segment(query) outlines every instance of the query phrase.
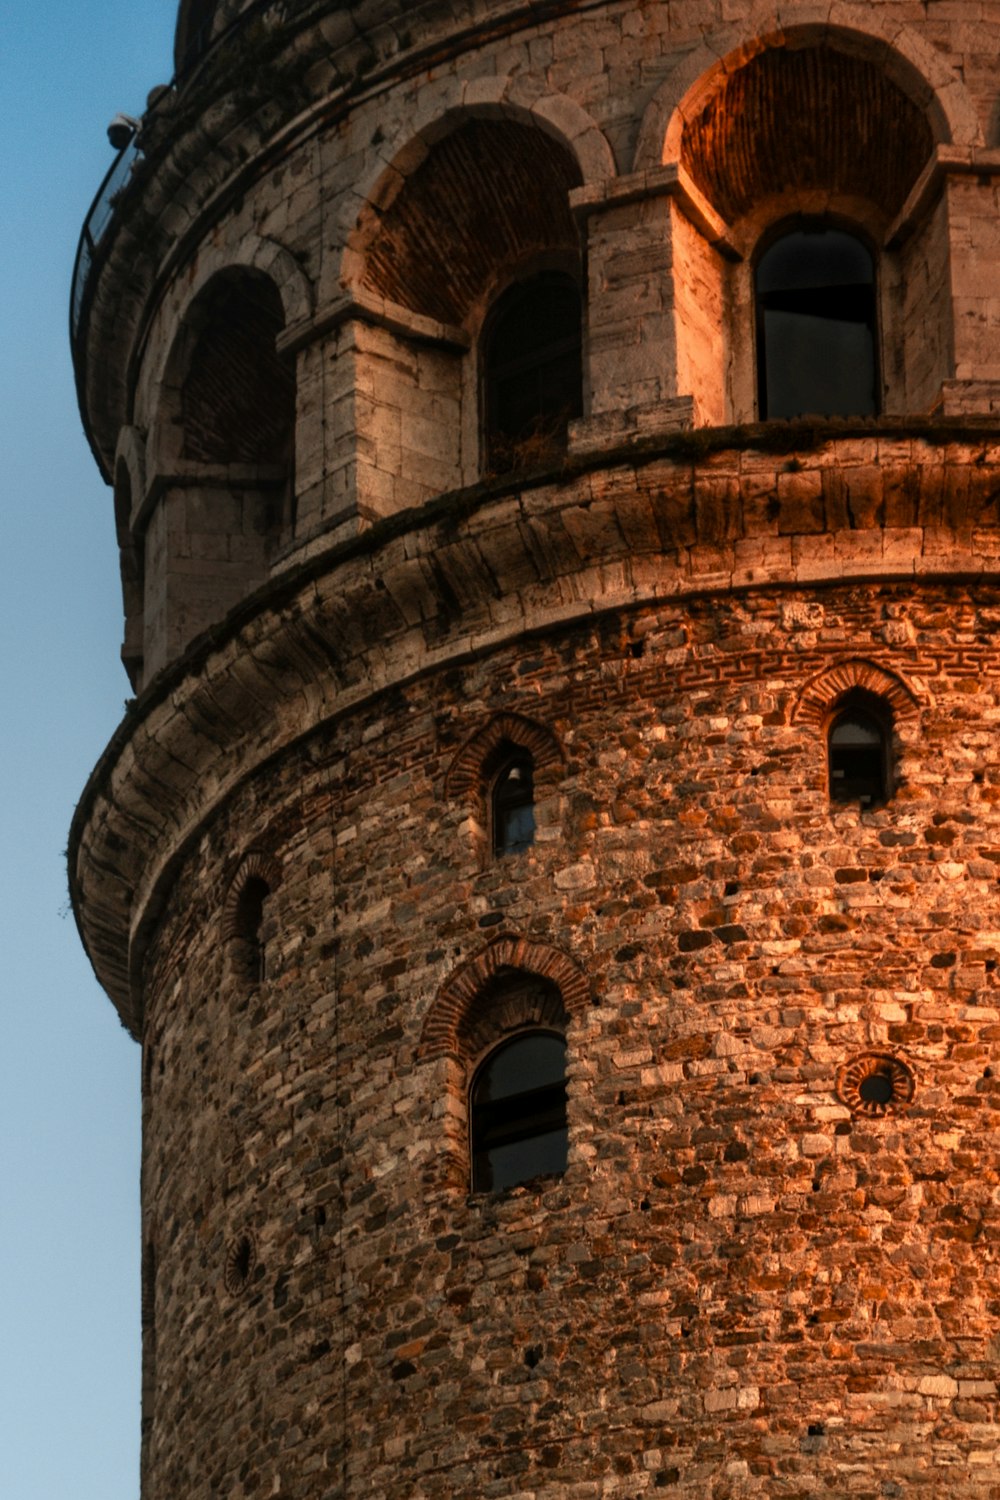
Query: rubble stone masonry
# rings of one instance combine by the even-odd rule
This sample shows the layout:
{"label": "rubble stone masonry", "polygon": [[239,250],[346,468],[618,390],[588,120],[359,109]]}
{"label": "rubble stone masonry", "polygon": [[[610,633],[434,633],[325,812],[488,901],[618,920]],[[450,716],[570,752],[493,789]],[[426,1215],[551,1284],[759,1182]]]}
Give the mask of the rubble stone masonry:
{"label": "rubble stone masonry", "polygon": [[[702,4],[576,0],[218,6],[184,0],[174,88],[154,96],[138,135],[142,153],[91,256],[74,343],[84,422],[114,494],[126,605],[126,659],[137,695],[84,791],[70,838],[71,884],[79,926],[96,971],[143,1050],[143,1500],[643,1500],[1000,1498],[1000,228],[1000,3]],[[778,223],[848,223],[872,250],[877,273],[878,415],[758,420],[754,256]],[[470,1190],[469,1087],[482,1050],[518,1020],[492,1011],[499,980],[527,978],[567,1037],[567,1170],[490,1194]],[[486,463],[483,331],[503,289],[532,272],[575,278],[583,299],[582,407],[558,452],[538,446],[503,473]],[[880,806],[832,799],[827,735],[840,706],[878,704],[889,793]],[[510,744],[533,759],[535,835],[530,848],[495,854],[490,831],[490,767]]]}

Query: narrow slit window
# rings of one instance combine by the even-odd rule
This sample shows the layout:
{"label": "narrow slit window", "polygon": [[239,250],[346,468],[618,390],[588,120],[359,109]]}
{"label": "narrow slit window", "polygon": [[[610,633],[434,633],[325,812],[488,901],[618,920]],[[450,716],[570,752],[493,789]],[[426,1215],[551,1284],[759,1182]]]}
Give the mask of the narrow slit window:
{"label": "narrow slit window", "polygon": [[258,876],[250,876],[239,894],[236,911],[236,929],[242,949],[242,960],[247,979],[258,984],[266,978],[266,946],[263,934],[266,901],[270,894],[270,888],[265,880]]}
{"label": "narrow slit window", "polygon": [[530,1032],[514,1038],[492,1051],[475,1075],[470,1094],[470,1124],[473,1191],[498,1191],[539,1176],[564,1173],[567,1164],[566,1045],[562,1036],[545,1032]]}
{"label": "narrow slit window", "polygon": [[484,412],[486,469],[495,474],[544,465],[560,457],[565,448],[569,421],[582,413],[581,298],[576,282],[568,274],[549,272],[512,286],[498,301],[487,321],[483,349]]}
{"label": "narrow slit window", "polygon": [[806,221],[776,240],[760,258],[755,275],[757,318],[758,405],[760,418],[790,418],[807,414],[850,416],[874,415],[879,410],[875,269],[872,255],[859,237],[844,230]]}
{"label": "narrow slit window", "polygon": [[859,803],[863,807],[880,806],[889,799],[889,744],[887,728],[880,718],[862,706],[850,704],[837,714],[830,726],[828,737],[830,801],[838,804]]}
{"label": "narrow slit window", "polygon": [[493,781],[491,797],[491,816],[494,855],[499,856],[524,851],[532,845],[535,832],[533,762],[529,754],[519,754],[508,759],[502,766]]}

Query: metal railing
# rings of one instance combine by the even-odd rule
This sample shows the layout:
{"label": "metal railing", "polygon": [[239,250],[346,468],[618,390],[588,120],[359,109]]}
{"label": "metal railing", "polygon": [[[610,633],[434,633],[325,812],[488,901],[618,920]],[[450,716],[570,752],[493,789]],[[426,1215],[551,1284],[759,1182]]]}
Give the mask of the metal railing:
{"label": "metal railing", "polygon": [[[90,277],[97,251],[113,219],[117,201],[127,184],[133,168],[141,152],[134,140],[122,150],[113,162],[101,184],[85,220],[77,250],[71,283],[70,312],[71,346],[75,364],[79,353],[78,344]],[[269,11],[276,12],[282,20],[288,7],[280,0],[258,0],[236,13],[215,36],[211,33],[217,21],[218,6],[214,6],[188,41],[171,85],[175,90],[185,79],[187,74],[235,30],[249,19]]]}
{"label": "metal railing", "polygon": [[113,218],[116,203],[128,181],[139,152],[133,140],[120,151],[105,176],[85,220],[75,258],[71,287],[70,322],[71,336],[74,346],[79,327],[87,281],[96,251]]}

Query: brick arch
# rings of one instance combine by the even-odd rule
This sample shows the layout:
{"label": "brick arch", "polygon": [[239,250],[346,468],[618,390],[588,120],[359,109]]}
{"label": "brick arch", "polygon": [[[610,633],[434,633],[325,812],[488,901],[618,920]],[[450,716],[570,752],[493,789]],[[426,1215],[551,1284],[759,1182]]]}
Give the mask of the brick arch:
{"label": "brick arch", "polygon": [[[367,177],[359,182],[358,195],[371,204],[384,210],[404,181],[423,162],[431,146],[466,120],[477,118],[502,119],[538,128],[573,154],[584,185],[600,183],[617,175],[612,147],[592,116],[568,95],[549,90],[543,84],[512,76],[478,79],[472,84],[457,78],[441,78],[419,94],[415,109],[408,115],[406,129],[394,142],[384,144]],[[354,222],[344,222],[345,239],[350,237]],[[346,202],[342,211],[351,214],[352,221],[356,214]]]}
{"label": "brick arch", "polygon": [[809,680],[800,691],[792,712],[792,722],[820,727],[839,702],[853,691],[864,691],[880,699],[888,705],[897,724],[917,720],[921,711],[921,703],[913,689],[899,676],[866,659],[855,658],[842,661],[824,669]]}
{"label": "brick arch", "polygon": [[226,274],[246,272],[268,279],[280,299],[285,328],[310,317],[313,309],[313,286],[291,253],[274,240],[246,234],[236,246],[208,245],[199,254],[196,274],[183,284],[183,292],[172,299],[164,325],[174,331],[157,345],[157,357],[148,361],[142,376],[143,395],[141,404],[148,417],[149,435],[147,471],[155,475],[178,456],[171,450],[175,435],[165,430],[163,418],[166,405],[178,386],[181,371],[190,354],[192,342],[191,326],[204,295],[209,293],[210,284]]}
{"label": "brick arch", "polygon": [[874,63],[925,114],[936,142],[969,146],[983,143],[977,114],[965,84],[943,56],[916,31],[902,25],[876,7],[849,5],[838,7],[837,23],[831,26],[828,6],[809,3],[796,9],[794,24],[782,24],[768,0],[751,6],[746,19],[707,35],[699,47],[681,58],[648,105],[641,126],[634,165],[637,171],[680,160],[683,130],[725,86],[730,77],[766,50],[780,48],[828,47]]}
{"label": "brick arch", "polygon": [[536,783],[545,781],[547,775],[554,777],[563,766],[565,753],[551,730],[518,713],[504,712],[495,715],[466,741],[454,757],[447,773],[445,784],[446,795],[451,798],[461,798],[479,794],[482,790],[484,769],[503,745],[508,743],[531,754],[534,764]]}
{"label": "brick arch", "polygon": [[[545,979],[557,989],[566,1017],[571,1018],[581,1013],[590,1001],[590,988],[586,974],[573,959],[558,949],[514,934],[500,934],[450,976],[441,987],[425,1021],[418,1050],[420,1058],[435,1058],[450,1054],[464,1057],[479,1044],[480,1030],[475,1023],[476,1002],[501,978],[521,976]],[[555,1024],[558,1017],[546,1007],[546,1013],[528,1018],[536,1024]]]}
{"label": "brick arch", "polygon": [[186,300],[184,312],[166,352],[157,389],[149,443],[149,469],[152,474],[163,473],[179,461],[291,465],[296,403],[294,366],[278,350],[278,338],[287,324],[286,304],[277,281],[267,271],[238,262],[231,262],[200,284],[199,292]]}
{"label": "brick arch", "polygon": [[[426,200],[443,239],[437,253],[448,251],[453,269],[460,273],[475,247],[463,240],[448,213],[448,196],[435,196],[427,167],[437,151],[445,157],[451,194],[462,180],[477,207],[459,218],[473,225],[493,211],[499,236],[489,246],[489,256],[527,254],[577,243],[577,231],[567,203],[571,187],[613,177],[616,163],[606,138],[588,114],[563,95],[534,90],[512,77],[465,84],[456,79],[426,91],[400,137],[383,148],[355,196],[344,196],[340,229],[344,245],[339,284],[347,291],[379,296],[453,324],[463,321],[459,306],[469,298],[456,287],[443,308],[426,294],[412,298],[412,251],[423,246],[428,233],[420,221],[420,205]],[[485,195],[476,162],[482,152],[505,183],[502,205]],[[538,192],[532,210],[527,186],[538,177]],[[466,163],[460,142],[476,146]],[[502,148],[504,134],[510,136],[510,151]],[[533,225],[541,243],[529,242]],[[514,191],[518,163],[522,180]]]}
{"label": "brick arch", "polygon": [[193,303],[210,281],[221,272],[240,269],[258,272],[273,282],[281,298],[286,326],[308,318],[313,310],[313,290],[311,282],[294,255],[279,242],[269,238],[246,233],[234,246],[209,245],[199,252],[197,271],[187,286],[182,306],[176,310],[176,322],[182,322]]}
{"label": "brick arch", "polygon": [[230,882],[222,910],[222,936],[226,941],[242,936],[238,921],[238,910],[240,898],[249,881],[254,878],[262,879],[273,893],[281,881],[281,866],[273,856],[261,850],[249,850],[240,862]]}

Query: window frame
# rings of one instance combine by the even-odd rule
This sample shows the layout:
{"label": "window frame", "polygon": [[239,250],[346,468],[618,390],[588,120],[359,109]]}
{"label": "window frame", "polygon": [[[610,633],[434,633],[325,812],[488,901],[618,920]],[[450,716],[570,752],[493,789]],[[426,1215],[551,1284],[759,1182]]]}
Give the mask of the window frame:
{"label": "window frame", "polygon": [[[568,1041],[565,1031],[539,1024],[527,1024],[495,1040],[470,1070],[466,1092],[469,1183],[472,1194],[495,1194],[537,1179],[563,1177],[568,1165],[569,1133],[568,1084],[566,1063],[568,1059]],[[477,1146],[477,1113],[476,1090],[487,1068],[501,1053],[540,1036],[559,1040],[563,1048],[564,1065],[562,1080],[509,1096],[513,1101],[544,1093],[553,1093],[561,1087],[561,1123],[555,1128],[561,1130],[565,1138],[565,1152],[562,1166],[558,1169],[531,1173],[497,1185],[480,1181],[478,1169],[479,1160],[485,1153],[485,1148]],[[528,1134],[505,1136],[492,1147],[532,1142],[553,1133],[551,1128]]]}
{"label": "window frame", "polygon": [[[535,786],[535,760],[530,751],[520,746],[513,746],[489,777],[487,789],[487,809],[489,845],[494,860],[526,852],[534,845],[537,829]],[[531,835],[526,842],[500,842],[501,811],[517,811],[528,808],[531,815]],[[501,810],[500,800],[505,784],[509,784],[516,770],[526,771],[527,797],[517,800],[512,796],[508,799],[510,806]]]}
{"label": "window frame", "polygon": [[267,980],[267,946],[265,932],[267,917],[267,904],[273,893],[271,885],[262,874],[255,872],[247,875],[238,892],[234,913],[235,938],[240,947],[240,963],[245,981],[256,987]]}
{"label": "window frame", "polygon": [[[542,450],[548,444],[552,458],[565,452],[569,423],[583,414],[585,298],[579,274],[563,265],[544,265],[530,268],[508,282],[491,299],[482,323],[478,344],[479,423],[480,431],[480,469],[487,474],[515,474],[533,466],[529,446],[534,441]],[[548,434],[523,431],[514,437],[502,431],[495,415],[497,381],[518,373],[528,373],[548,363],[572,355],[576,357],[576,390],[564,424]],[[573,337],[566,336],[541,349],[506,360],[498,371],[491,363],[491,348],[506,317],[545,283],[573,289],[580,317]],[[518,448],[528,450],[519,461]],[[545,455],[539,451],[539,464],[544,463]]]}
{"label": "window frame", "polygon": [[[796,212],[771,224],[758,238],[752,252],[750,268],[750,293],[753,334],[753,376],[754,410],[757,421],[797,420],[807,416],[832,417],[838,420],[881,416],[885,408],[883,376],[882,330],[883,320],[882,255],[879,246],[865,226],[853,219],[829,212]],[[759,271],[769,253],[784,239],[796,234],[822,233],[838,232],[857,241],[870,259],[872,268],[871,291],[872,391],[873,410],[869,413],[824,413],[807,410],[788,416],[772,416],[767,409],[767,367],[763,296],[758,285]]]}
{"label": "window frame", "polygon": [[[891,708],[883,699],[862,689],[855,689],[842,697],[829,711],[824,728],[828,801],[832,810],[856,806],[862,811],[871,811],[886,806],[892,799],[895,787],[893,740],[894,725]],[[861,721],[867,720],[877,731],[879,738],[878,754],[880,763],[880,796],[867,798],[863,795],[835,796],[834,754],[833,737],[838,727],[851,718]]]}

